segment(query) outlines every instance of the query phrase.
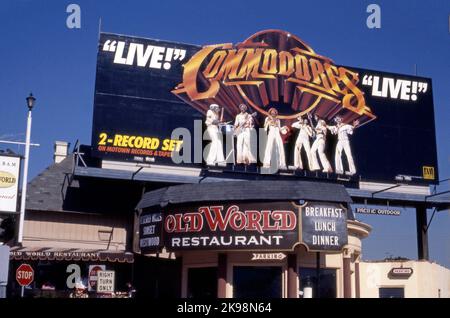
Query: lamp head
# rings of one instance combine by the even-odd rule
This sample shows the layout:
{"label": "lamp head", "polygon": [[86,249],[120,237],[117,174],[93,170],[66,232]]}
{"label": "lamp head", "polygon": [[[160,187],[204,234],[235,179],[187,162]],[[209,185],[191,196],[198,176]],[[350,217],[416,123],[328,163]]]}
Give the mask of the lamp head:
{"label": "lamp head", "polygon": [[27,104],[28,107],[30,111],[31,111],[34,106],[35,100],[36,102],[36,99],[31,92],[30,95],[26,98]]}

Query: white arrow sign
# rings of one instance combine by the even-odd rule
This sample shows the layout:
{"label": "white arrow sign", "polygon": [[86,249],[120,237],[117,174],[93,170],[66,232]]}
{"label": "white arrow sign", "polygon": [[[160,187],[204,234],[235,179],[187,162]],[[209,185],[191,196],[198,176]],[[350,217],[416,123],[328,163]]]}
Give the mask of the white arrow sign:
{"label": "white arrow sign", "polygon": [[253,253],[252,259],[251,259],[252,261],[257,260],[282,260],[287,256],[283,253]]}

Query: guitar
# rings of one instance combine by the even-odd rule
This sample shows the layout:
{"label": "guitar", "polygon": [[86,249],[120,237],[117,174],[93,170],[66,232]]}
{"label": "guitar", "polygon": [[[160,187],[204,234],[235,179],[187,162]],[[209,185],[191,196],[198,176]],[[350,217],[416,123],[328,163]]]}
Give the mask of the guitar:
{"label": "guitar", "polygon": [[[241,126],[242,125],[236,125],[238,126],[234,127],[234,136],[238,136],[242,131],[242,128],[246,128]],[[248,114],[247,112],[247,115],[246,120],[249,120],[249,116],[251,116],[253,118],[257,116],[257,112],[253,112],[252,114]]]}

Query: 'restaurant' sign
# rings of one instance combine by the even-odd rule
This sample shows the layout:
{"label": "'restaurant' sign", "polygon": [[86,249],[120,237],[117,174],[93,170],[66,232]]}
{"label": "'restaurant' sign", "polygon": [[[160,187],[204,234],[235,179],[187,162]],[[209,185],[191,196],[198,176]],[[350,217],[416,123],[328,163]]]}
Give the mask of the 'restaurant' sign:
{"label": "'restaurant' sign", "polygon": [[340,204],[334,203],[308,202],[301,207],[302,221],[302,240],[305,245],[307,245],[309,251],[326,251],[333,250],[340,251],[346,245],[348,240],[347,225],[347,209]]}
{"label": "'restaurant' sign", "polygon": [[206,204],[201,206],[177,208],[167,213],[164,220],[164,245],[169,250],[188,250],[203,249],[226,250],[292,250],[299,240],[298,207],[290,202],[271,202],[249,203]]}
{"label": "'restaurant' sign", "polygon": [[282,251],[291,251],[299,244],[303,242],[310,250],[325,251],[333,251],[340,250],[347,242],[347,211],[341,204],[309,202],[302,206],[297,205],[293,202],[222,202],[197,205],[170,206],[162,211],[144,211],[140,216],[139,245],[142,253],[151,253],[159,251],[164,247],[169,251],[190,250],[247,250],[279,253],[254,253],[254,259],[274,260],[283,258]]}

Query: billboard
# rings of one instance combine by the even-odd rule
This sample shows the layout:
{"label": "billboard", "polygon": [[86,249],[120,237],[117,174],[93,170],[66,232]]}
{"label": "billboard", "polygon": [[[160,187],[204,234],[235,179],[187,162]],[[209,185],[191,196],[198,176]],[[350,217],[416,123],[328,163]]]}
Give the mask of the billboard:
{"label": "billboard", "polygon": [[[267,30],[256,33],[240,43],[213,44],[202,46],[102,33],[100,37],[95,93],[92,144],[95,155],[103,159],[156,163],[166,165],[253,165],[258,167],[260,172],[288,170],[299,176],[333,178],[344,176],[350,180],[360,180],[390,182],[404,181],[416,184],[434,184],[438,179],[436,143],[431,79],[376,71],[335,64],[330,58],[320,55],[295,35],[281,30]],[[178,134],[177,127],[190,134]]]}
{"label": "billboard", "polygon": [[14,156],[1,155],[0,158],[0,212],[17,212],[18,186],[19,181],[20,161],[20,157]]}

